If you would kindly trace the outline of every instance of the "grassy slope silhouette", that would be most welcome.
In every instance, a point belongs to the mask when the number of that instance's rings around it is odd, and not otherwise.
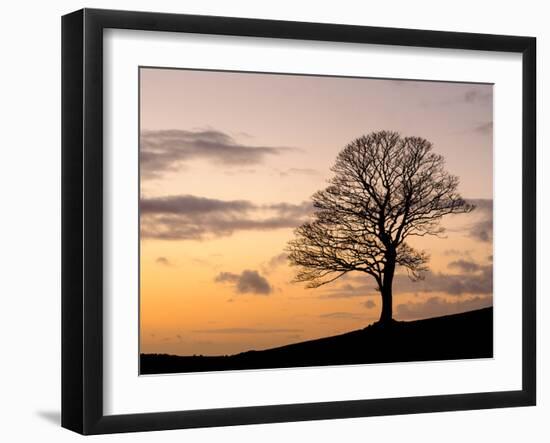
[[[178,373],[229,370],[280,368],[313,366],[438,360],[481,358],[489,358],[493,356],[493,307],[473,311],[451,315],[407,322],[395,322],[389,327],[382,328],[376,325],[335,336],[302,342],[260,351],[250,351],[228,356],[178,356],[163,354],[140,354],[140,374]]]

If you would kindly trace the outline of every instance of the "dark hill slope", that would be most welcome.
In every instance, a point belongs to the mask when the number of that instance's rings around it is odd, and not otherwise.
[[[493,308],[487,308],[464,313],[408,322],[396,322],[389,327],[383,327],[372,325],[362,329],[343,334],[260,351],[249,351],[229,356],[178,356],[162,354],[141,354],[140,374],[152,374],[228,370],[277,368],[353,364],[482,358],[493,357]]]

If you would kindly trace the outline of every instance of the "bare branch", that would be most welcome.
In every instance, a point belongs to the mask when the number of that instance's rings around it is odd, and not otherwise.
[[[457,191],[459,179],[446,171],[443,157],[433,152],[431,143],[419,137],[402,137],[396,132],[380,131],[358,138],[346,146],[338,155],[335,163],[331,169],[334,174],[326,188],[314,194],[312,198],[315,211],[312,221],[304,224],[295,230],[295,238],[288,243],[289,262],[298,268],[295,281],[308,283],[308,287],[317,287],[331,282],[352,271],[360,271],[373,276],[381,289],[389,265],[392,273],[396,265],[404,267],[413,280],[421,279],[427,269],[428,255],[422,251],[416,251],[404,241],[411,236],[437,236],[444,233],[439,221],[447,214],[471,212],[475,207],[466,203]]]

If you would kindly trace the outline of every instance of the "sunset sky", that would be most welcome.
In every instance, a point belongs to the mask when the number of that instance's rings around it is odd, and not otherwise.
[[[445,238],[423,238],[409,243],[430,253],[430,271],[423,282],[411,283],[404,274],[397,275],[394,284],[394,317],[399,320],[410,320],[466,311],[492,305],[492,144],[492,85],[200,71],[140,68],[141,273],[140,298],[141,353],[154,353],[219,355],[272,347],[332,335],[364,327],[380,318],[380,300],[373,279],[356,273],[317,289],[305,289],[304,284],[291,283],[295,270],[288,265],[284,250],[295,229],[311,213],[310,196],[325,186],[337,153],[355,138],[376,130],[394,130],[405,136],[420,136],[434,143],[434,150],[445,157],[447,170],[460,178],[459,192],[478,206],[472,213],[448,216],[443,224],[447,229]]]

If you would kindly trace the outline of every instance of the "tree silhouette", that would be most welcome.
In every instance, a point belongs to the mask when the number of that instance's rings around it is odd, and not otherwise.
[[[412,280],[422,279],[429,257],[424,251],[415,250],[404,240],[414,236],[441,235],[444,231],[439,222],[446,214],[471,212],[475,206],[466,203],[457,191],[459,179],[444,170],[444,157],[433,152],[431,142],[419,137],[401,137],[397,132],[379,131],[356,139],[346,146],[338,155],[332,170],[334,175],[329,181],[329,186],[313,195],[312,199],[315,210],[312,220],[295,229],[295,237],[287,246],[290,264],[299,267],[294,281],[308,283],[307,287],[314,288],[334,281],[351,271],[359,271],[374,277],[382,299],[382,307],[379,323],[385,325],[392,322],[392,287],[396,266],[403,266]]]

